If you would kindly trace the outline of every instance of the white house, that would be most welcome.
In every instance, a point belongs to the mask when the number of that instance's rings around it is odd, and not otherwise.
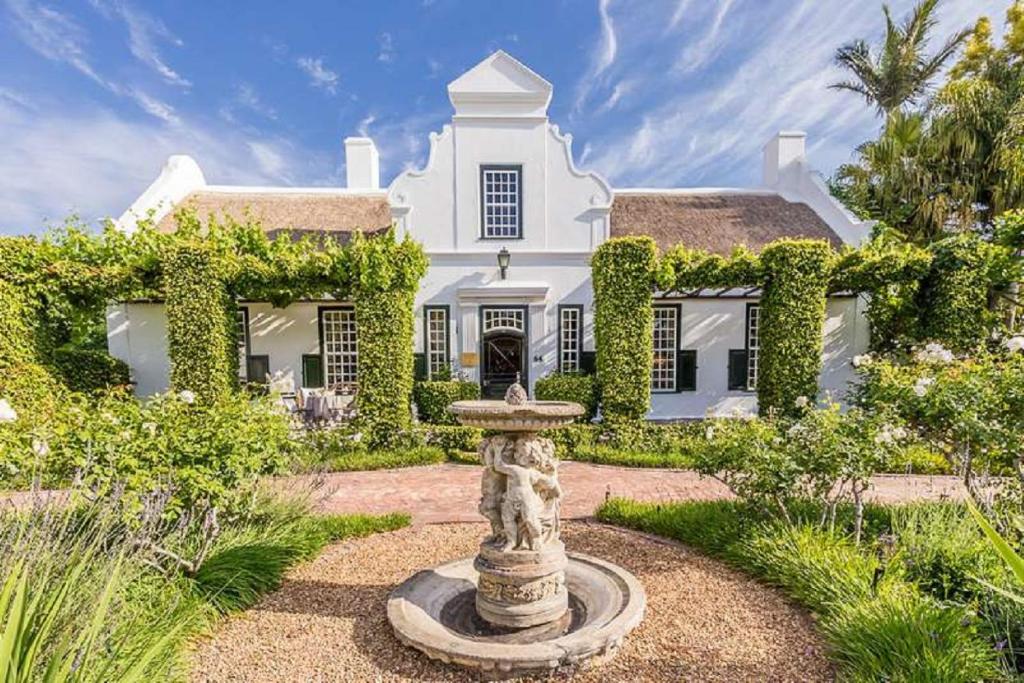
[[[535,379],[553,371],[586,369],[593,361],[593,296],[588,258],[603,241],[614,236],[648,234],[664,249],[678,243],[723,253],[742,243],[756,250],[785,235],[822,238],[837,246],[863,241],[870,226],[855,219],[831,198],[823,182],[806,164],[804,133],[781,132],[764,145],[762,187],[750,189],[720,188],[668,189],[612,188],[601,175],[575,168],[569,137],[547,118],[553,86],[506,53],[499,50],[447,86],[455,115],[440,133],[431,133],[429,158],[424,169],[405,171],[381,189],[377,148],[369,138],[346,138],[347,188],[281,188],[208,185],[196,163],[188,157],[172,156],[158,178],[118,221],[122,228],[131,231],[137,218],[152,211],[161,228],[173,229],[172,212],[181,205],[195,206],[202,217],[212,211],[241,217],[245,210],[262,219],[265,229],[345,233],[395,228],[422,243],[431,265],[417,295],[415,348],[428,375],[450,365],[481,385],[486,395],[501,392],[518,371],[532,389]],[[758,291],[731,290],[656,297],[652,418],[679,418],[756,409]],[[240,302],[240,352],[246,359],[242,369],[255,379],[280,370],[294,388],[356,380],[358,324],[345,301],[303,301],[279,310],[262,302]],[[110,351],[131,366],[140,395],[165,390],[169,374],[163,305],[157,302],[127,302],[110,308],[107,325]],[[860,299],[835,295],[828,301],[822,388],[840,396],[852,375],[851,358],[867,348],[867,331]],[[508,253],[508,268],[499,268],[500,253]]]

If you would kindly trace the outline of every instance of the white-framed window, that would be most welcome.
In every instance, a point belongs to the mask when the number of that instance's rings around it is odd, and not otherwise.
[[[651,380],[652,392],[674,392],[676,388],[677,375],[678,327],[678,319],[679,309],[675,306],[655,306],[653,310],[654,317],[653,326],[653,347],[654,355]]]
[[[449,325],[448,318],[449,310],[447,306],[424,306],[425,316],[425,332],[426,350],[428,365],[428,376],[432,376],[448,368],[450,355],[448,350],[449,342]]]
[[[746,339],[747,351],[747,391],[756,391],[758,373],[759,331],[759,312],[760,306],[757,304],[748,304],[747,309]]]
[[[482,166],[481,171],[481,205],[482,237],[488,239],[519,239],[522,235],[522,166]]]
[[[583,310],[581,306],[564,306],[559,308],[559,371],[564,372],[578,372],[581,368],[582,338],[582,316]]]
[[[325,383],[329,387],[339,383],[353,383],[357,381],[357,365],[358,351],[356,319],[354,309],[348,308],[342,309],[321,309],[321,335]]]
[[[525,332],[525,327],[524,310],[521,308],[485,308],[483,311],[483,332],[485,333],[497,330],[507,330],[519,332]]]
[[[247,367],[249,351],[249,312],[247,307],[239,307],[236,311],[236,345],[239,363],[238,364],[238,372],[239,380],[243,382],[247,381]]]

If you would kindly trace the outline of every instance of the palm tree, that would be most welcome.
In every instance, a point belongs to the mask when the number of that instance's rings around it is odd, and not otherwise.
[[[838,49],[835,55],[835,63],[853,74],[853,79],[831,84],[829,88],[851,91],[862,95],[869,104],[875,105],[880,113],[886,116],[908,104],[914,104],[929,88],[932,80],[940,71],[945,63],[971,33],[970,29],[960,30],[947,39],[939,51],[929,57],[925,53],[931,32],[937,23],[935,12],[939,0],[921,0],[901,25],[894,22],[888,5],[882,4],[886,23],[886,37],[879,54],[875,55],[865,40],[859,39]]]

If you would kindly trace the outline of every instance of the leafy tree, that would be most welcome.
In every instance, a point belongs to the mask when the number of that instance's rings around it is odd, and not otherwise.
[[[921,0],[902,23],[895,23],[888,5],[883,4],[886,27],[885,39],[876,55],[865,40],[859,39],[840,48],[835,55],[836,64],[852,73],[853,79],[831,84],[830,88],[855,92],[861,95],[881,113],[890,115],[905,106],[914,104],[927,92],[932,82],[947,61],[970,34],[969,30],[961,30],[948,37],[939,50],[930,56],[925,55],[930,35],[936,24],[935,11],[939,0]]]
[[[917,110],[890,109],[881,136],[858,147],[858,162],[840,167],[835,180],[836,194],[861,216],[884,221],[914,241],[925,244],[955,231],[974,230],[987,235],[997,214],[1020,206],[1024,197],[1024,5],[1019,0],[1007,11],[1007,29],[1001,48],[993,46],[989,19],[982,17],[971,32],[962,59],[952,68],[948,79],[931,100]]]

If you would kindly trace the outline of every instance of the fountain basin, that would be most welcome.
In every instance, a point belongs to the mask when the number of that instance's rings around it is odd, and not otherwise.
[[[477,613],[475,603],[478,575],[473,558],[462,559],[419,572],[397,587],[389,597],[387,608],[388,617],[398,639],[434,659],[476,669],[486,678],[496,679],[547,672],[566,667],[576,667],[603,662],[614,655],[625,636],[639,624],[643,617],[646,599],[642,585],[631,573],[613,564],[583,554],[569,553],[565,576],[569,609],[561,619],[529,628],[503,629],[485,621]]]
[[[506,432],[536,432],[560,427],[569,424],[584,413],[584,409],[579,404],[559,401],[531,401],[520,404],[513,404],[499,400],[469,400],[454,402],[449,409],[463,425]]]

